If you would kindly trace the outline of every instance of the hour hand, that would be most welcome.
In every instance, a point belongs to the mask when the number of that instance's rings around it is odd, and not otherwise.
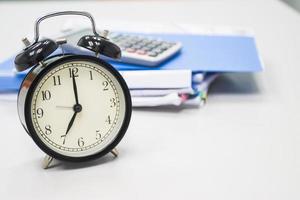
[[[66,137],[72,126],[75,120],[77,113],[78,112],[74,112],[74,113],[69,123],[65,134],[60,137],[63,138],[63,144],[65,144]]]
[[[65,144],[66,137],[72,126],[75,120],[77,113],[78,112],[74,112],[74,113],[69,123],[65,134],[60,137],[63,138],[63,144]]]
[[[65,134],[60,137],[64,137],[63,145],[64,143],[65,145],[65,140],[68,133],[73,125],[74,122],[77,115],[77,113],[81,112],[82,108],[80,104],[76,104],[76,106],[75,104],[73,108],[74,112],[74,113],[69,123]]]
[[[78,112],[74,112],[74,113],[68,125],[65,135],[66,136],[70,130],[75,120],[77,113]]]

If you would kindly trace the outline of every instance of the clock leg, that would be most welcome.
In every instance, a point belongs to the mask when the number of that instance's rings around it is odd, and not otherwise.
[[[53,160],[53,157],[51,157],[48,155],[47,154],[44,158],[43,163],[43,168],[46,169],[48,168]]]
[[[115,157],[118,157],[119,153],[117,149],[115,148],[110,151]]]

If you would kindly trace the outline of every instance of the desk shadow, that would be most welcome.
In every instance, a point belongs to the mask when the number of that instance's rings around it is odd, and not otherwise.
[[[223,74],[214,81],[211,86],[209,90],[209,95],[222,94],[251,94],[260,93],[260,90],[257,84],[257,80],[256,79],[255,74],[247,73],[225,73],[227,74]]]
[[[78,169],[87,168],[100,165],[106,164],[115,160],[119,158],[115,157],[109,153],[103,157],[100,158],[95,160],[83,162],[68,162],[56,160],[55,159],[48,169],[50,169],[54,168],[60,170],[74,170]]]

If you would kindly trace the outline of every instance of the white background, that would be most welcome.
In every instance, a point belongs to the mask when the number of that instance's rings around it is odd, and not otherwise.
[[[254,1],[210,1],[174,2],[168,1],[126,2],[88,2],[16,3],[0,3],[0,14],[1,34],[0,41],[0,57],[3,58],[15,52],[20,46],[20,39],[26,34],[32,32],[34,19],[50,11],[63,10],[85,10],[92,13],[96,20],[117,19],[126,21],[180,22],[184,23],[191,22],[201,25],[220,25],[252,27],[255,31],[259,50],[265,63],[265,71],[257,74],[226,74],[216,81],[209,95],[208,104],[202,109],[140,109],[134,110],[131,124],[126,136],[119,146],[120,157],[115,159],[110,155],[93,163],[77,165],[60,164],[48,170],[42,170],[41,165],[43,154],[24,131],[18,119],[15,101],[0,101],[0,155],[1,159],[0,172],[0,199],[7,199],[111,199],[217,199],[239,200],[244,199],[300,199],[300,105],[300,86],[299,82],[300,66],[300,17],[296,12],[281,2],[273,0]],[[44,32],[53,31],[57,23],[43,24]]]

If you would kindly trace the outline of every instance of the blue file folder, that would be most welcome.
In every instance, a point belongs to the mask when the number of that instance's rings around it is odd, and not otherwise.
[[[148,70],[191,69],[192,72],[258,72],[262,70],[262,65],[256,46],[254,37],[244,36],[225,36],[217,35],[213,36],[205,35],[170,34],[169,34],[148,34],[146,35],[168,41],[178,41],[182,43],[182,50],[168,60],[155,67],[149,67],[116,62],[114,61],[108,61],[119,70]],[[0,65],[0,91],[17,90],[25,74],[14,75],[13,71],[14,67],[14,58],[10,58],[1,64]],[[91,52],[78,50],[78,49],[71,46],[65,45],[66,47],[65,51],[72,53],[92,54]]]
[[[256,46],[254,37],[244,36],[221,36],[197,35],[175,34],[151,34],[150,36],[154,38],[160,38],[167,41],[180,41],[183,47],[181,51],[173,57],[165,62],[154,68],[152,67],[148,67],[123,63],[114,63],[115,67],[120,70],[151,70],[155,69],[159,70],[164,69],[164,70],[171,69],[190,69],[194,72],[257,72],[262,70],[262,65]]]

